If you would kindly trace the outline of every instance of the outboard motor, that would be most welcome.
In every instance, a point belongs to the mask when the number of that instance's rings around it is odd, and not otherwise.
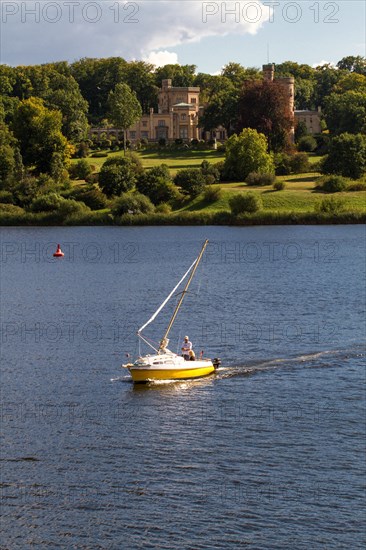
[[[214,358],[212,362],[212,363],[215,368],[215,369],[219,368],[219,367],[221,364],[221,359],[219,358]]]

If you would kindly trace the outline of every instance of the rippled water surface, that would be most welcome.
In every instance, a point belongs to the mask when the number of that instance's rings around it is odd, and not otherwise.
[[[363,548],[366,543],[363,524],[365,500],[365,434],[364,351],[362,345],[365,334],[365,229],[361,226],[326,227],[188,228],[15,228],[1,229],[1,368],[2,444],[1,459],[2,549],[52,548],[109,549],[256,549]],[[140,352],[135,335],[192,262],[206,237],[211,241],[171,334],[171,350],[177,351],[186,332],[197,350],[222,359],[222,367],[215,376],[199,380],[133,386],[121,363]],[[165,328],[175,300],[144,333],[157,341]],[[61,261],[51,259],[58,242],[66,255]]]

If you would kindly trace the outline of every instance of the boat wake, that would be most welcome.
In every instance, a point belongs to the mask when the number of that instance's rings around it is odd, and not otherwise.
[[[290,357],[274,358],[269,360],[251,361],[244,364],[239,364],[233,361],[228,366],[220,367],[216,372],[216,377],[223,378],[227,378],[237,376],[250,376],[264,371],[276,369],[313,368],[326,368],[339,366],[347,360],[351,358],[366,356],[366,351],[363,345],[357,345],[349,349],[326,350]]]

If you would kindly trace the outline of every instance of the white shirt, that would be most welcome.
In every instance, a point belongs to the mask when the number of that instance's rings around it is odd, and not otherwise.
[[[184,355],[189,355],[189,351],[192,350],[192,343],[190,341],[186,341],[184,340],[182,347],[183,356]]]

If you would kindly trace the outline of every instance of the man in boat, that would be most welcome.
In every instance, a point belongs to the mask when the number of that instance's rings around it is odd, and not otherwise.
[[[183,345],[181,349],[182,349],[182,354],[185,360],[190,360],[190,353],[192,350],[192,343],[189,341],[189,337],[185,335]]]

